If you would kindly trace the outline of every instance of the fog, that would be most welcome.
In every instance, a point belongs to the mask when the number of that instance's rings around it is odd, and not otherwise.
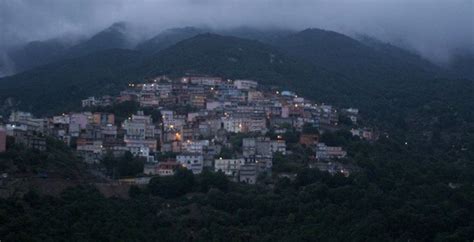
[[[439,63],[447,63],[454,51],[474,52],[474,0],[468,0],[259,0],[51,0],[0,0],[0,52],[9,46],[34,40],[43,40],[59,36],[78,35],[89,35],[102,29],[117,21],[124,21],[132,23],[136,34],[141,38],[146,38],[166,28],[188,26],[207,26],[213,28],[224,28],[246,26],[263,28],[270,27],[290,28],[297,30],[310,27],[327,29],[351,35],[358,34],[365,34],[373,36],[383,41],[415,50],[423,56]]]

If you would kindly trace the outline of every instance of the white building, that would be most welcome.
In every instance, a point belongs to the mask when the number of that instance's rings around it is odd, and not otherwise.
[[[318,143],[317,147],[316,148],[316,157],[318,160],[322,160],[337,159],[345,158],[347,154],[348,153],[341,148],[343,147],[337,147],[327,146],[326,144],[322,143]]]
[[[174,111],[168,110],[162,110],[159,112],[161,112],[164,130],[167,131],[173,130],[177,130],[181,129],[183,125],[184,125],[187,117],[186,116],[178,115],[175,114]]]
[[[27,112],[17,111],[15,111],[11,113],[9,118],[9,122],[15,123],[19,123],[24,122],[28,120],[33,118],[33,116],[31,113]]]
[[[53,124],[59,124],[68,125],[70,123],[70,119],[69,115],[68,115],[62,114],[64,115],[54,116],[53,117]]]
[[[246,157],[258,156],[263,157],[273,157],[273,153],[279,152],[286,155],[286,142],[283,140],[271,140],[268,138],[260,137],[258,138],[244,138],[242,147],[243,151],[243,156]]]
[[[214,169],[216,172],[220,171],[224,173],[225,175],[230,176],[236,177],[237,176],[240,169],[241,165],[245,164],[245,159],[241,158],[237,159],[223,159],[219,158],[221,159],[215,159],[214,164]]]
[[[205,148],[209,146],[209,140],[188,140],[184,142],[182,142],[181,147],[182,152],[189,153],[196,153],[201,154],[203,153]]]
[[[222,117],[221,120],[222,126],[226,131],[234,133],[240,133],[244,131],[244,121],[246,121],[242,118],[226,117]]]
[[[219,77],[188,77],[186,81],[192,84],[202,85],[207,86],[215,86],[221,83],[222,81],[223,80]]]
[[[251,184],[255,184],[257,180],[258,173],[257,164],[255,163],[249,163],[241,165],[239,172],[239,181],[244,183]]]
[[[92,107],[97,105],[99,101],[100,100],[98,100],[94,97],[89,97],[86,99],[82,100],[82,107]]]
[[[81,131],[81,130],[86,129],[87,124],[90,124],[89,120],[91,119],[92,115],[91,113],[73,113],[69,115],[69,133],[74,137],[78,137]]]
[[[157,145],[157,140],[155,136],[155,127],[150,116],[147,116],[140,112],[138,115],[133,115],[128,119],[123,122],[122,127],[125,131],[124,140],[127,146],[134,147],[146,146],[152,151],[156,151]]]
[[[152,122],[152,120],[150,116],[146,116],[142,114],[137,114],[139,115],[133,115],[128,119],[123,122],[122,127],[125,131],[125,139],[136,139],[140,140],[149,139],[153,139],[155,134],[155,127]]]
[[[190,170],[195,174],[199,174],[202,172],[203,168],[203,155],[195,153],[182,153],[184,154],[177,155],[176,158],[177,163],[181,164],[181,165],[189,170]]]
[[[86,141],[78,142],[77,147],[77,151],[79,156],[83,158],[85,162],[90,163],[98,163],[100,160],[103,154],[103,148],[102,141],[98,140],[94,140],[96,141]]]
[[[234,86],[238,89],[248,90],[251,89],[256,89],[258,86],[258,82],[250,80],[235,80],[234,82]]]

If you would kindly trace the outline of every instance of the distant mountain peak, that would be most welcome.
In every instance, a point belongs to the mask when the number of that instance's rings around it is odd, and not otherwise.
[[[128,23],[124,22],[118,22],[113,24],[107,28],[97,33],[87,40],[71,48],[68,52],[66,56],[71,57],[80,56],[103,50],[116,48],[123,49],[131,49],[134,45],[133,41],[129,35],[130,28]]]
[[[149,52],[151,54],[155,53],[185,39],[187,39],[199,34],[204,33],[206,30],[191,26],[180,28],[173,28],[167,29],[161,32],[150,39],[138,45],[137,49],[145,52]]]

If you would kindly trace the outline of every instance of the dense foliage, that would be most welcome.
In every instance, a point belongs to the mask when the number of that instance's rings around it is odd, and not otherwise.
[[[363,83],[368,82],[372,84],[379,82],[393,81],[399,79],[417,79],[421,78],[432,77],[442,71],[436,66],[416,55],[390,45],[379,43],[372,43],[376,41],[374,40],[370,43],[362,42],[341,34],[335,32],[316,29],[308,29],[278,40],[275,45],[284,50],[288,55],[300,58],[313,63],[318,66],[341,74],[358,83]]]
[[[48,136],[46,139],[46,150],[42,151],[27,148],[20,144],[14,144],[12,139],[8,139],[8,149],[6,152],[0,153],[0,173],[15,174],[26,177],[31,176],[35,176],[42,177],[47,176],[51,177],[72,178],[76,178],[82,176],[81,172],[83,171],[84,166],[79,158],[77,158],[70,148],[62,142]]]
[[[145,160],[133,156],[133,154],[127,151],[124,155],[120,157],[116,157],[109,153],[102,158],[101,163],[102,166],[105,167],[107,175],[113,178],[128,177],[132,177],[143,173],[143,171]]]
[[[0,110],[4,112],[10,109],[19,109],[32,112],[36,114],[52,114],[60,112],[65,112],[80,106],[80,100],[95,95],[108,95],[116,93],[124,88],[128,82],[135,79],[136,75],[133,70],[136,66],[136,62],[141,56],[138,52],[114,49],[89,55],[82,57],[54,63],[12,76],[1,79],[0,92],[1,105]]]
[[[205,172],[201,175],[194,177],[190,171],[181,170],[173,177],[154,178],[146,188],[131,187],[131,199],[106,199],[92,187],[80,187],[66,191],[59,197],[38,196],[34,193],[27,194],[21,199],[0,199],[0,236],[6,241],[54,240],[87,241],[141,240],[146,241],[220,241],[224,240],[241,241],[300,241],[304,240],[343,241],[468,241],[474,233],[474,190],[472,186],[472,168],[460,176],[461,169],[443,158],[427,157],[422,160],[409,147],[401,146],[393,141],[384,139],[376,145],[357,143],[357,161],[365,170],[348,178],[338,175],[334,176],[311,169],[301,169],[294,181],[284,178],[277,179],[273,186],[251,186],[229,183],[222,174]]]

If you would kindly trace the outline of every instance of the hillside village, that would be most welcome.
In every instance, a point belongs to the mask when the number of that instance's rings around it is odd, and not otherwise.
[[[148,177],[172,175],[177,168],[183,167],[198,175],[205,169],[223,173],[233,180],[252,184],[256,184],[258,176],[271,174],[275,159],[284,159],[301,151],[294,148],[296,144],[310,151],[308,166],[333,173],[341,173],[348,177],[354,167],[346,162],[342,162],[348,155],[343,147],[330,145],[320,141],[320,134],[346,128],[353,135],[369,141],[377,139],[378,134],[371,129],[358,126],[359,112],[354,108],[340,109],[327,104],[317,104],[291,91],[259,85],[258,81],[248,80],[227,80],[220,77],[200,76],[188,76],[176,78],[161,76],[139,83],[129,83],[126,89],[116,96],[90,97],[81,101],[82,110],[43,118],[35,118],[30,112],[14,111],[0,128],[0,152],[5,151],[7,136],[13,137],[14,143],[38,150],[46,150],[46,136],[55,137],[74,149],[79,157],[92,166],[100,163],[107,157],[122,157],[128,152],[144,163],[140,176]],[[139,109],[125,117],[113,108],[126,104],[137,104]],[[287,175],[279,169],[280,175]],[[140,179],[146,182],[150,179]]]

